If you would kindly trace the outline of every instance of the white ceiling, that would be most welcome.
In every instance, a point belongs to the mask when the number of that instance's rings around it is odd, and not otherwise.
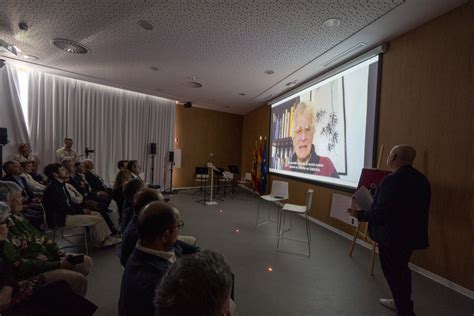
[[[47,72],[181,101],[191,101],[198,106],[227,112],[243,114],[290,89],[286,84],[291,81],[302,83],[325,71],[321,66],[336,55],[360,43],[367,44],[348,55],[349,58],[407,31],[466,2],[466,0],[404,0],[304,1],[197,0],[177,1],[125,1],[109,0],[85,1],[69,0],[61,1],[9,0],[0,2],[0,38],[20,48],[23,52],[15,58],[7,58],[13,63],[19,63],[25,53],[41,58],[29,64]],[[59,50],[49,42],[54,38],[64,38],[80,42],[91,50],[87,55],[76,55]],[[337,18],[342,21],[336,28],[327,28],[322,25],[328,18]],[[145,19],[155,26],[149,31],[142,29],[137,23]],[[193,77],[204,86],[199,89],[188,87]],[[27,32],[20,32],[18,24],[23,21],[30,27]],[[264,70],[273,70],[275,74],[265,75]],[[158,71],[150,70],[151,66],[159,67]]]

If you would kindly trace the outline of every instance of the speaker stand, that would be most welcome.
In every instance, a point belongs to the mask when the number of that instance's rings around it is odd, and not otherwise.
[[[168,191],[164,191],[165,194],[176,194],[179,192],[175,190],[173,190],[173,186],[172,182],[173,180],[173,176],[174,162],[171,162],[170,175],[170,186]]]
[[[153,184],[154,184],[154,161],[155,155],[153,154],[151,154],[151,175],[150,179],[151,179],[150,183]]]

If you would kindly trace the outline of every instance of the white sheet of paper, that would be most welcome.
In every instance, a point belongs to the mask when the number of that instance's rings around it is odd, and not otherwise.
[[[359,209],[364,210],[368,210],[372,207],[373,199],[368,190],[365,186],[362,186],[354,193],[353,198],[355,203],[358,208]]]
[[[357,226],[357,219],[350,217],[348,213],[347,214],[347,209],[351,207],[352,200],[353,199],[349,196],[338,194],[332,194],[332,201],[331,205],[330,216],[340,220],[351,225]]]

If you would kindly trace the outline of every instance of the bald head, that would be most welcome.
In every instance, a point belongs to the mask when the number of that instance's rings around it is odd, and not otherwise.
[[[155,201],[146,205],[141,211],[137,221],[137,227],[140,240],[151,243],[162,238],[165,233],[175,231],[175,230],[179,224],[180,217],[177,208],[170,204],[159,201]]]
[[[391,169],[395,170],[403,166],[412,164],[416,157],[416,151],[413,147],[409,145],[404,144],[402,145],[397,145],[393,147],[391,151],[387,160],[387,164]]]

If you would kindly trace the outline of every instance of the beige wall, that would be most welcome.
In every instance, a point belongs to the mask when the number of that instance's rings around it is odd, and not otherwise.
[[[473,1],[391,41],[389,50],[383,57],[378,138],[378,149],[383,144],[385,148],[382,161],[386,160],[390,148],[395,144],[408,143],[417,148],[418,156],[414,165],[429,177],[432,185],[432,206],[430,212],[430,230],[431,247],[414,255],[411,262],[474,291],[473,231],[474,197],[473,193],[474,183],[473,163],[474,159],[474,136],[473,71],[472,67],[473,53]],[[352,233],[352,227],[328,216],[332,193],[338,191],[293,180],[289,180],[291,202],[304,204],[304,194],[310,186],[315,190],[312,216],[341,230]],[[268,136],[269,106],[264,106],[244,116],[243,126],[242,166],[250,170],[252,143],[260,134]],[[280,178],[271,176],[268,181]]]
[[[240,166],[241,162],[242,138],[242,121],[243,117],[239,115],[196,108],[185,109],[182,105],[177,105],[176,116],[176,128],[175,132],[179,143],[174,146],[182,150],[182,167],[178,169],[174,169],[173,182],[173,188],[194,186],[195,171],[195,167],[204,166],[208,161],[210,153],[214,153],[213,163],[218,167],[228,168],[228,165],[235,165]]]

